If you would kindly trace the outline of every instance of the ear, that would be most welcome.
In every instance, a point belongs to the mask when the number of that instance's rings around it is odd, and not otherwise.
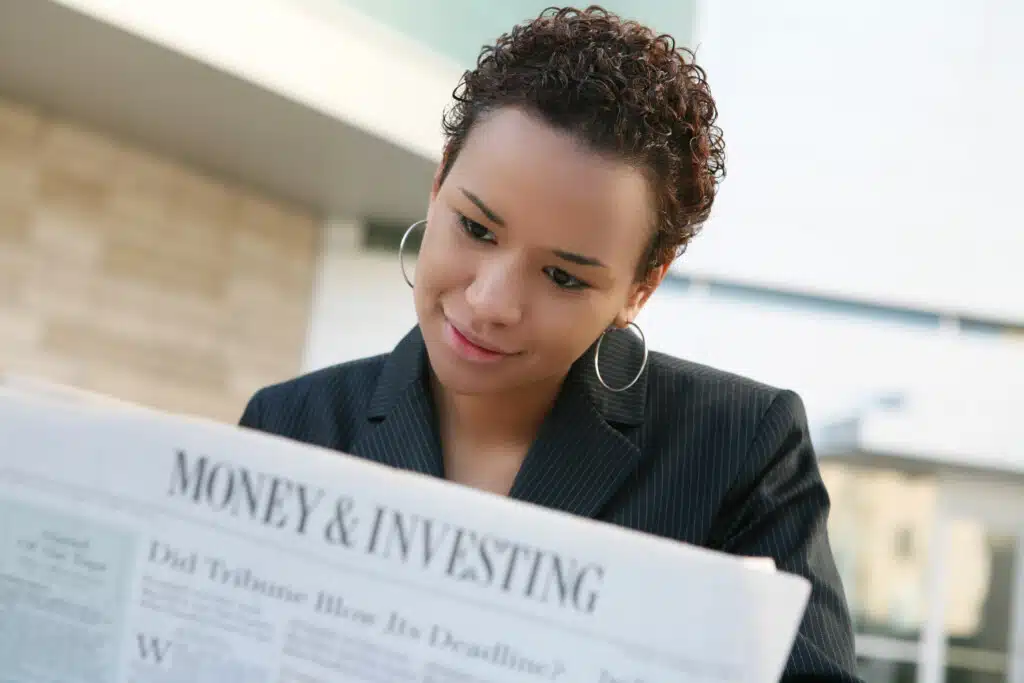
[[[627,302],[616,318],[614,324],[618,327],[625,327],[636,319],[643,307],[666,276],[671,264],[669,263],[660,266],[653,270],[644,280],[632,284]]]

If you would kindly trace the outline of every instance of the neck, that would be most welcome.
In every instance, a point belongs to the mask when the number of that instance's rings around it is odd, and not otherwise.
[[[559,377],[514,391],[497,394],[475,395],[458,394],[443,387],[432,373],[431,380],[443,439],[456,435],[476,443],[485,444],[519,443],[528,444],[533,441],[542,423],[554,404],[565,377]]]

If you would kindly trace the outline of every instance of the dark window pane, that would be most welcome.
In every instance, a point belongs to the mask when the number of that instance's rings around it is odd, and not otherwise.
[[[958,668],[946,668],[945,683],[1006,683],[1006,678],[1004,674],[982,672]]]
[[[1016,540],[1012,535],[993,533],[984,523],[973,520],[958,520],[952,525],[948,559],[950,575],[949,590],[947,596],[946,633],[950,650],[950,664],[971,670],[986,670],[992,667],[959,662],[955,660],[956,650],[976,650],[1003,655],[1008,651],[1015,566]],[[990,654],[985,660],[994,659]]]
[[[897,662],[867,658],[858,658],[858,673],[865,683],[916,683],[916,665],[908,662]]]

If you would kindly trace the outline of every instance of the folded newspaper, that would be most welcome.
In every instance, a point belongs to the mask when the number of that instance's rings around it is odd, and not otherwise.
[[[0,682],[9,683],[297,683],[369,682],[493,683],[539,681],[594,683],[778,681],[810,593],[806,580],[776,571],[771,561],[748,561],[541,508],[252,431],[103,400],[62,389],[8,381],[0,384]]]

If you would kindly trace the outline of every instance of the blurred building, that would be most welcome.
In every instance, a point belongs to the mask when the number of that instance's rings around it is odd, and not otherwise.
[[[867,681],[1024,682],[1024,274],[1024,242],[1015,190],[1024,101],[1020,88],[1022,5],[1005,0],[958,0],[941,4],[864,2],[852,7],[802,0],[779,2],[609,2],[698,48],[720,106],[730,152],[730,170],[713,219],[639,320],[652,347],[799,391],[806,403],[833,502],[832,538],[857,624],[859,655]],[[0,4],[0,370],[29,374],[161,408],[235,421],[252,390],[303,371],[388,349],[415,322],[410,298],[395,251],[403,228],[422,217],[441,144],[439,115],[480,44],[547,5],[534,1],[186,0],[141,3],[112,0],[6,0]]]

